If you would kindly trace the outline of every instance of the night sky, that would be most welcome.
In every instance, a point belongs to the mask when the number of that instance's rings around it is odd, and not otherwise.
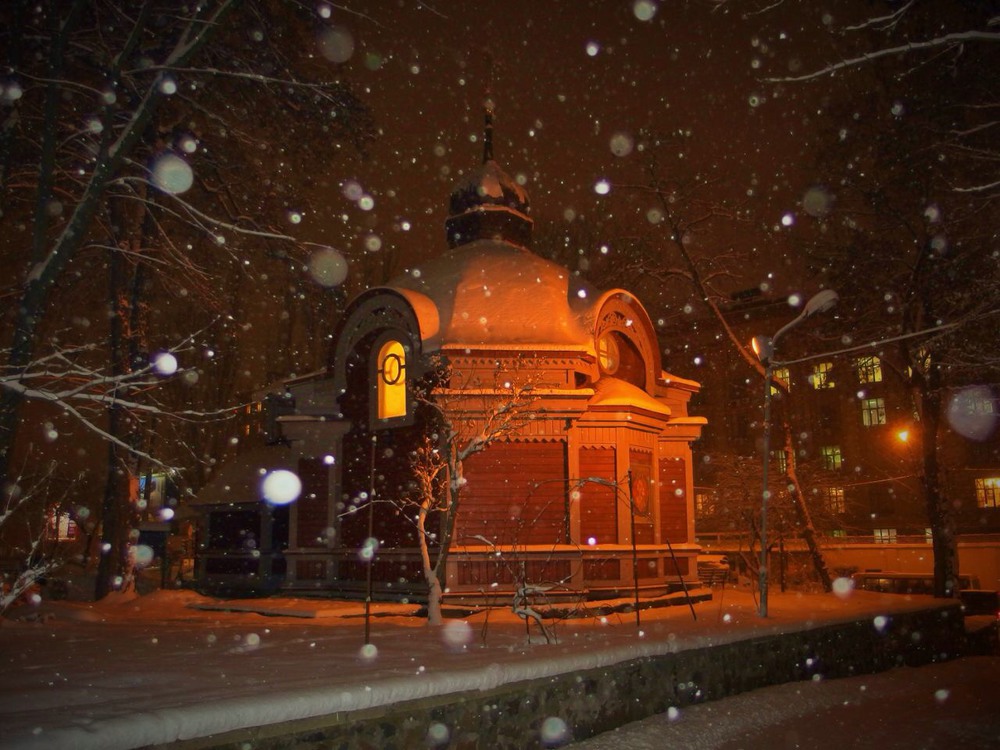
[[[608,236],[652,230],[647,213],[656,200],[622,186],[643,183],[646,158],[638,149],[643,130],[672,137],[662,176],[711,183],[704,196],[738,205],[739,221],[718,222],[698,238],[707,254],[732,245],[751,261],[733,288],[757,286],[781,268],[776,259],[784,250],[780,216],[795,210],[809,184],[810,149],[817,130],[809,120],[820,85],[762,84],[765,70],[775,75],[802,68],[804,48],[818,60],[819,46],[799,28],[822,29],[818,8],[795,22],[793,6],[746,17],[744,4],[697,2],[648,3],[619,0],[614,2],[400,3],[345,3],[332,8],[334,57],[343,52],[344,29],[355,47],[346,62],[332,65],[371,107],[381,133],[367,161],[331,177],[321,211],[349,214],[346,252],[356,255],[370,232],[379,236],[397,272],[443,250],[447,196],[462,172],[481,160],[484,101],[488,90],[496,109],[495,155],[504,170],[524,181],[531,198],[536,236],[564,233]],[[335,187],[353,179],[375,200],[375,208],[363,213]],[[603,179],[611,183],[610,193],[598,195],[594,187]],[[303,231],[325,227],[320,215]],[[408,232],[399,231],[402,220],[411,223]],[[798,280],[780,280],[791,289]]]

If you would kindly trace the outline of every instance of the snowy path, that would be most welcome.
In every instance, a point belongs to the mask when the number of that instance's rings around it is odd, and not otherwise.
[[[296,609],[296,617],[197,610],[187,605],[206,603],[193,592],[160,592],[128,602],[91,604],[44,604],[41,620],[0,622],[0,748],[9,749],[123,750],[243,728],[497,685],[612,664],[638,657],[718,644],[762,634],[800,630],[836,621],[862,619],[937,604],[927,597],[905,598],[858,592],[846,597],[789,594],[774,596],[768,620],[757,618],[751,597],[728,590],[715,600],[696,605],[697,622],[684,606],[644,611],[641,632],[630,616],[570,620],[557,625],[558,644],[527,638],[524,626],[508,612],[494,611],[429,629],[423,619],[407,616],[415,607],[376,605],[372,628],[374,648],[364,649],[359,604],[307,601],[268,601],[269,607]],[[302,620],[301,611],[312,608],[319,617]]]
[[[572,745],[575,750],[659,750],[670,747],[692,750],[772,750],[776,748],[807,748],[811,750],[838,750],[869,747],[884,750],[912,750],[938,748],[980,750],[1000,748],[1000,657],[970,657],[950,662],[914,668],[903,667],[880,674],[816,682],[803,682],[776,686],[650,718]]]

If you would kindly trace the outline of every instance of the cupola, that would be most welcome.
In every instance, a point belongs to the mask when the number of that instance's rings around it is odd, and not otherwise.
[[[450,197],[449,218],[445,221],[448,244],[453,248],[481,239],[497,240],[530,249],[533,220],[529,217],[530,209],[528,194],[494,161],[492,135],[492,109],[487,107],[485,118],[483,165],[472,171],[454,187]]]

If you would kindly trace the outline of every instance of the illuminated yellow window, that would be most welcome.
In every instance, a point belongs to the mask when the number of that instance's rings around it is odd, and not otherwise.
[[[390,340],[383,345],[379,351],[378,358],[378,381],[377,385],[378,411],[378,418],[383,419],[406,416],[406,354],[402,345],[399,341]]]
[[[788,367],[778,367],[773,370],[772,375],[772,381],[780,381],[784,386],[785,390],[790,390],[790,373]],[[780,391],[779,387],[775,385],[771,385],[771,395],[778,395]]]
[[[1000,477],[988,477],[984,478],[976,478],[975,482],[977,502],[978,507],[983,508],[1000,508]]]
[[[845,496],[843,487],[826,487],[825,507],[828,512],[836,514],[842,514],[846,512]]]
[[[837,470],[842,467],[843,461],[841,450],[839,446],[822,446],[820,449],[820,454],[824,468],[830,470]]]
[[[832,371],[833,365],[829,362],[820,362],[813,366],[813,372],[809,378],[812,387],[817,390],[832,389],[835,384],[832,378]]]
[[[863,384],[882,382],[882,371],[880,358],[876,356],[871,356],[859,358],[856,363],[859,382]]]

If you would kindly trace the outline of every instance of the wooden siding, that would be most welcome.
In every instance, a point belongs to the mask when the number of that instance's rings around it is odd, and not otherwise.
[[[650,453],[633,449],[629,453],[630,466],[632,477],[631,493],[635,511],[635,544],[651,544],[655,543],[654,521],[655,513],[652,505],[655,495],[652,483],[652,457]]]
[[[659,475],[661,506],[660,511],[661,543],[668,541],[675,544],[689,541],[687,537],[688,529],[686,485],[686,467],[684,459],[665,457],[659,460]]]
[[[419,583],[424,581],[420,560],[415,556],[410,560],[402,560],[391,557],[381,558],[376,554],[373,564],[372,576],[373,580],[385,584]],[[338,579],[346,581],[366,581],[368,563],[357,559],[348,559],[340,562]]]
[[[510,585],[525,583],[530,584],[551,584],[568,580],[571,576],[571,566],[568,560],[545,560],[519,561],[515,553],[508,553],[508,556],[486,560],[462,561],[458,563],[458,583],[463,586],[473,586],[482,587],[488,592],[493,584]]]
[[[690,571],[690,558],[686,557],[680,557],[673,559],[668,557],[663,560],[665,575],[670,576],[680,575],[687,576]]]
[[[592,581],[606,581],[611,580],[616,581],[621,578],[621,561],[614,559],[602,559],[598,560],[584,560],[584,579]]]
[[[466,483],[462,493],[455,539],[458,544],[476,543],[477,536],[496,544],[553,544],[569,542],[568,491],[566,479],[566,451],[564,443],[510,443],[493,443],[484,451],[469,458],[464,465]]]
[[[592,482],[583,482],[579,484],[580,544],[589,544],[592,538],[599,544],[614,544],[619,542],[618,533],[618,508],[619,504],[615,488]],[[616,450],[612,447],[584,447],[579,452],[579,469],[581,478],[594,477],[615,483],[616,459]]]

